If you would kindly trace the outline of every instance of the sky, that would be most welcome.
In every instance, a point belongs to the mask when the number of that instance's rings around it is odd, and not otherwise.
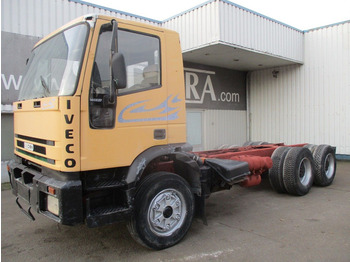
[[[286,1],[280,0],[232,0],[232,2],[279,21],[301,30],[306,30],[348,20],[350,20],[350,0],[290,0]],[[127,0],[82,0],[86,2],[91,2],[99,5],[145,17],[161,21],[183,12],[207,1],[203,0]]]

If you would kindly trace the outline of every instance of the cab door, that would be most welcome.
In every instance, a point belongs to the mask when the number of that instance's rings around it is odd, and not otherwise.
[[[127,78],[127,87],[116,91],[115,103],[109,103],[111,77],[110,64],[110,48],[112,39],[112,29],[111,22],[107,20],[97,20],[90,53],[89,69],[86,73],[82,98],[81,164],[82,170],[89,170],[125,166],[129,166],[138,154],[153,146],[167,144],[168,140],[167,133],[167,121],[177,116],[177,107],[170,105],[178,102],[177,97],[168,96],[166,86],[166,76],[163,72],[166,63],[162,59],[162,45],[164,37],[162,31],[146,26],[140,26],[131,22],[118,22],[117,45],[117,52],[123,55],[125,59]]]

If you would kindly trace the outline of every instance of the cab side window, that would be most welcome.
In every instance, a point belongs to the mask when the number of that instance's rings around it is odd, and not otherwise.
[[[127,76],[127,88],[117,90],[119,95],[128,94],[150,89],[161,87],[160,56],[160,41],[158,37],[151,35],[142,34],[137,32],[120,29],[118,29],[117,44],[118,53],[124,54]],[[101,26],[91,77],[89,99],[89,109],[90,127],[96,129],[113,128],[115,124],[116,105],[108,103],[110,93],[110,82],[111,71],[110,64],[112,27],[110,23]]]
[[[160,41],[158,37],[120,29],[118,32],[118,52],[124,55],[126,65],[127,77],[127,87],[118,91],[119,94],[123,94],[136,92],[148,89],[156,88],[161,86],[160,57]]]

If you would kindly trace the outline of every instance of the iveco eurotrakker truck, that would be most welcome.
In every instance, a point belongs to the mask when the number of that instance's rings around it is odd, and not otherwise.
[[[71,22],[44,38],[36,44],[27,63],[27,70],[21,84],[19,99],[13,104],[14,116],[14,152],[16,159],[8,165],[10,180],[17,204],[26,215],[34,220],[34,214],[39,214],[65,225],[85,224],[91,228],[123,220],[128,221],[128,228],[133,238],[145,246],[155,249],[163,249],[176,244],[184,237],[191,225],[194,214],[202,217],[205,223],[205,200],[214,192],[230,188],[234,185],[253,186],[260,184],[262,175],[267,175],[276,192],[302,196],[309,192],[311,185],[327,186],[332,183],[336,171],[335,148],[328,145],[317,145],[305,144],[291,145],[250,142],[241,147],[192,153],[192,147],[186,143],[186,114],[183,63],[179,35],[175,32],[162,28],[100,15],[87,15]]]

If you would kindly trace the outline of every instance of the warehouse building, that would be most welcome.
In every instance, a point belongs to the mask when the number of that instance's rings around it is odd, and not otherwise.
[[[77,0],[1,0],[2,67],[1,71],[2,171],[3,182],[5,162],[13,158],[13,124],[12,103],[17,98],[26,61],[34,44],[41,38],[76,17],[93,13],[104,14],[141,22],[174,30],[179,33],[183,52],[188,128],[187,133],[188,141],[193,144],[196,150],[203,150],[240,145],[249,140],[258,141],[294,143],[306,142],[316,144],[329,144],[337,147],[338,158],[350,158],[350,20],[306,31],[302,31],[226,0],[211,0],[164,21],[159,21]]]

